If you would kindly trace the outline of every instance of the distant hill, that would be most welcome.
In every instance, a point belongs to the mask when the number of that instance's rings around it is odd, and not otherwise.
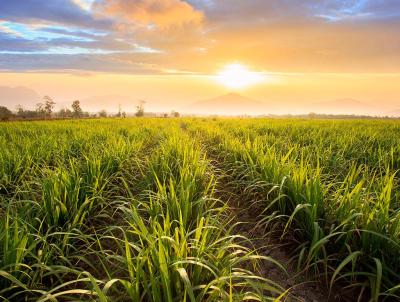
[[[390,116],[396,117],[400,117],[400,109],[396,110],[395,110],[387,112],[386,113],[385,115]]]
[[[309,112],[314,112],[320,114],[346,114],[350,115],[354,114],[359,115],[381,115],[382,113],[378,108],[367,103],[362,102],[354,99],[348,98],[344,98],[346,99],[341,99],[330,101],[314,103],[307,108]]]
[[[198,114],[211,115],[215,114],[220,115],[258,115],[267,114],[271,112],[272,108],[266,103],[248,98],[236,93],[230,93],[225,95],[219,96],[215,98],[204,100],[200,100],[185,108],[184,111],[189,113]]]
[[[135,98],[119,95],[103,95],[101,96],[94,96],[82,99],[82,103],[83,107],[89,110],[94,111],[98,111],[104,109],[111,112],[117,112],[119,108],[119,104],[121,106],[122,110],[127,111],[135,111],[135,108],[139,101]]]
[[[36,104],[42,100],[42,98],[37,92],[32,89],[23,86],[13,87],[0,86],[0,106],[6,106],[11,110],[15,110],[16,105],[21,105],[26,108],[30,108],[30,109],[34,108]]]

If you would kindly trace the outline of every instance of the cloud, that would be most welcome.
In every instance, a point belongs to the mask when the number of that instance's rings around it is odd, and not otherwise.
[[[26,72],[39,71],[50,72],[71,73],[84,71],[93,72],[108,72],[113,73],[117,72],[127,74],[161,74],[161,68],[145,58],[150,55],[142,53],[129,54],[130,61],[117,54],[98,54],[94,53],[88,54],[72,54],[68,55],[58,54],[12,54],[0,54],[0,71],[5,72]]]
[[[400,16],[400,2],[397,0],[323,0],[319,1],[311,0],[283,0],[279,1],[263,0],[249,0],[245,1],[239,0],[188,0],[193,6],[204,11],[206,16],[212,20],[222,22],[226,20],[235,20],[253,23],[261,20],[277,22],[277,20],[294,21],[301,21],[317,19],[321,16],[330,16],[337,19],[338,21],[349,20],[367,21],[377,19],[381,20],[386,19],[395,18]]]
[[[308,3],[307,6],[311,13],[328,21],[333,22],[344,22],[348,21],[355,22],[384,21],[400,17],[400,3],[395,0],[369,0],[347,1],[328,1],[327,0],[314,3]]]
[[[102,35],[97,35],[79,31],[66,31],[61,29],[45,28],[35,34],[39,36],[34,39],[29,38],[29,35],[25,33],[24,35],[4,30],[0,27],[0,54],[8,53],[23,54],[37,54],[41,53],[53,54],[58,52],[67,54],[86,53],[115,53],[120,52],[133,53],[138,52],[157,53],[157,50],[139,44],[128,40],[117,39],[108,34]],[[46,34],[50,33],[50,38]]]
[[[94,10],[101,15],[112,16],[116,18],[120,18],[129,23],[145,25],[149,28],[152,26],[156,26],[160,28],[164,28],[174,26],[181,26],[189,24],[197,24],[201,22],[203,18],[203,14],[184,1],[178,0],[99,0],[95,3]]]
[[[111,20],[95,18],[91,13],[75,3],[75,2],[68,0],[50,0],[52,1],[34,0],[12,1],[4,0],[6,1],[0,1],[0,19],[24,23],[49,22],[59,24],[66,24],[74,26],[80,26],[92,28],[108,28],[112,25]]]
[[[0,1],[0,53],[0,68],[14,70],[63,70],[67,69],[130,73],[159,74],[169,70],[198,73],[212,73],[224,64],[239,60],[257,69],[283,72],[400,72],[400,37],[397,32],[400,25],[400,2],[396,0],[306,0],[302,1],[294,0],[127,0],[62,0],[42,1],[38,0]]]
[[[215,42],[203,53],[201,61],[204,67],[212,61],[214,65],[229,63],[233,61],[240,61],[265,70],[289,72],[400,72],[400,36],[396,34],[400,25],[400,2],[392,0],[324,0],[320,1],[308,0],[301,1],[293,0],[272,1],[260,0],[188,0],[194,7],[205,12],[206,20],[204,26],[207,30],[207,37]],[[184,59],[180,58],[180,65]]]
[[[5,33],[0,31],[0,53],[9,51],[14,52],[14,51],[27,52],[46,50],[46,46],[39,42],[26,39],[14,34]]]
[[[2,32],[13,36],[20,37],[21,37],[21,34],[17,31],[16,31],[11,28],[9,28],[5,23],[7,22],[0,22],[0,35],[1,33]]]
[[[83,9],[86,10],[90,10],[92,6],[92,5],[95,0],[72,0],[72,1]]]

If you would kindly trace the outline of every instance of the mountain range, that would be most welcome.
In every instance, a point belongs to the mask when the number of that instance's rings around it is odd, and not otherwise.
[[[209,99],[203,100],[198,101],[184,108],[185,112],[203,115],[226,115],[230,116],[237,115],[261,115],[270,113],[274,109],[269,104],[246,97],[236,93],[231,93]]]
[[[381,115],[380,109],[370,104],[353,99],[349,98],[339,99],[331,101],[319,102],[311,104],[307,109],[308,112],[312,112],[320,114],[340,114],[349,115],[353,114],[362,115]]]
[[[329,101],[311,103],[307,104],[297,105],[295,103],[289,104],[274,102],[274,105],[246,97],[236,93],[231,93],[209,99],[198,101],[184,108],[185,112],[203,115],[226,115],[230,116],[237,115],[256,115],[279,114],[306,114],[312,112],[319,114],[366,115],[376,116],[377,115],[386,115],[379,108],[370,104],[349,98],[340,99]],[[397,116],[400,115],[400,110],[391,112],[387,115]]]
[[[306,114],[312,112],[319,114],[343,114],[348,115],[355,114],[359,115],[386,116],[400,117],[400,109],[392,110],[383,109],[365,102],[354,99],[346,98],[329,101],[311,103],[298,105],[294,102],[288,103],[271,100],[267,102],[257,100],[235,93],[230,93],[208,99],[200,100],[181,108],[181,113],[187,113],[203,115],[224,115],[228,116],[249,115],[288,114]],[[12,87],[0,86],[0,106],[5,106],[13,110],[18,105],[33,109],[37,103],[42,101],[42,97],[33,89],[22,86]],[[123,111],[134,112],[138,101],[135,97],[129,97],[118,95],[105,95],[103,96],[95,96],[82,99],[82,104],[85,110],[94,111],[104,109],[117,112],[120,104]],[[153,106],[153,108],[147,104],[146,109],[153,111],[168,111],[168,103],[164,109],[159,106]],[[70,107],[69,103],[62,103],[57,102],[58,107]]]
[[[136,105],[138,104],[138,100],[134,98],[121,95],[103,95],[101,96],[94,96],[82,99],[82,105],[89,110],[94,112],[100,110],[104,109],[111,112],[118,112],[120,105],[123,111],[132,112],[136,110]]]
[[[13,110],[14,110],[17,105],[20,105],[24,107],[33,108],[37,103],[41,101],[41,96],[37,92],[32,89],[23,86],[13,87],[0,86],[0,106],[5,106]]]
[[[396,110],[394,110],[386,112],[386,113],[385,115],[393,117],[400,117],[400,109]]]

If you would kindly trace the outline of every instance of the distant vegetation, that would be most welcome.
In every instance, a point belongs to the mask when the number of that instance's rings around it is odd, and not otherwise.
[[[140,101],[136,108],[137,108],[137,110],[135,114],[136,117],[143,117],[145,112],[144,109],[144,107],[145,101]]]
[[[6,107],[2,106],[0,106],[0,121],[1,119],[3,121],[8,120],[13,117],[13,113]]]
[[[19,105],[17,105],[15,114],[8,109],[8,113],[3,120],[20,119],[52,119],[57,118],[61,119],[74,118],[80,118],[95,117],[87,112],[84,112],[81,107],[79,99],[72,102],[71,108],[63,108],[56,112],[54,110],[56,104],[52,98],[48,96],[45,96],[42,103],[37,103],[35,110],[28,110]]]
[[[108,117],[125,118],[129,115],[123,110],[120,105],[117,113],[109,113],[103,109],[96,113],[91,113],[84,111],[81,107],[81,102],[78,100],[73,101],[70,108],[65,107],[55,111],[56,102],[49,96],[43,96],[43,102],[36,104],[35,110],[24,109],[21,105],[17,105],[14,113],[8,108],[4,106],[0,106],[0,121],[19,120],[35,120],[54,119],[99,118],[106,118]],[[156,116],[156,114],[148,113],[145,112],[145,100],[139,100],[134,116],[138,117],[151,116]],[[163,113],[161,117],[180,117],[180,113],[176,111],[171,111],[171,114]]]
[[[182,115],[173,109],[170,113],[165,112],[157,113],[145,111],[146,100],[139,100],[136,106],[136,111],[130,113],[124,112],[119,104],[117,112],[110,113],[103,109],[95,113],[84,111],[81,106],[81,102],[78,100],[73,101],[70,107],[65,107],[55,111],[56,102],[49,96],[44,96],[42,102],[36,104],[35,110],[28,110],[17,104],[14,112],[9,108],[0,105],[0,120],[4,121],[11,120],[31,120],[54,119],[100,118],[125,118],[129,116],[142,117],[162,117],[166,118],[170,117],[177,118]],[[196,106],[201,105],[198,109],[197,115],[204,116],[227,116],[225,117],[234,116],[242,118],[294,118],[319,119],[400,119],[400,116],[396,117],[392,116],[381,116],[338,114],[324,114],[311,112],[307,114],[268,114],[268,108],[264,106],[256,109],[257,114],[247,115],[249,114],[240,114],[232,115],[232,112],[246,112],[246,102],[250,102],[254,106],[254,101],[235,94],[229,94],[218,98],[206,101],[206,106],[204,106],[204,101],[193,105],[192,114],[184,114],[184,116],[196,116]],[[212,102],[217,102],[219,109],[217,115],[212,109]],[[225,107],[227,114],[222,114]],[[256,102],[255,104],[259,106],[262,102]],[[236,111],[232,111],[232,107],[236,107]],[[232,98],[234,103],[230,105]]]

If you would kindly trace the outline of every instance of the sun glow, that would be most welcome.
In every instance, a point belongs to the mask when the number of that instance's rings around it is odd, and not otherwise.
[[[234,89],[241,89],[246,88],[250,86],[258,84],[264,81],[266,79],[262,73],[251,71],[245,66],[240,64],[234,63],[236,64],[230,64],[224,67],[221,71],[216,74],[215,80],[219,83],[229,88]]]

